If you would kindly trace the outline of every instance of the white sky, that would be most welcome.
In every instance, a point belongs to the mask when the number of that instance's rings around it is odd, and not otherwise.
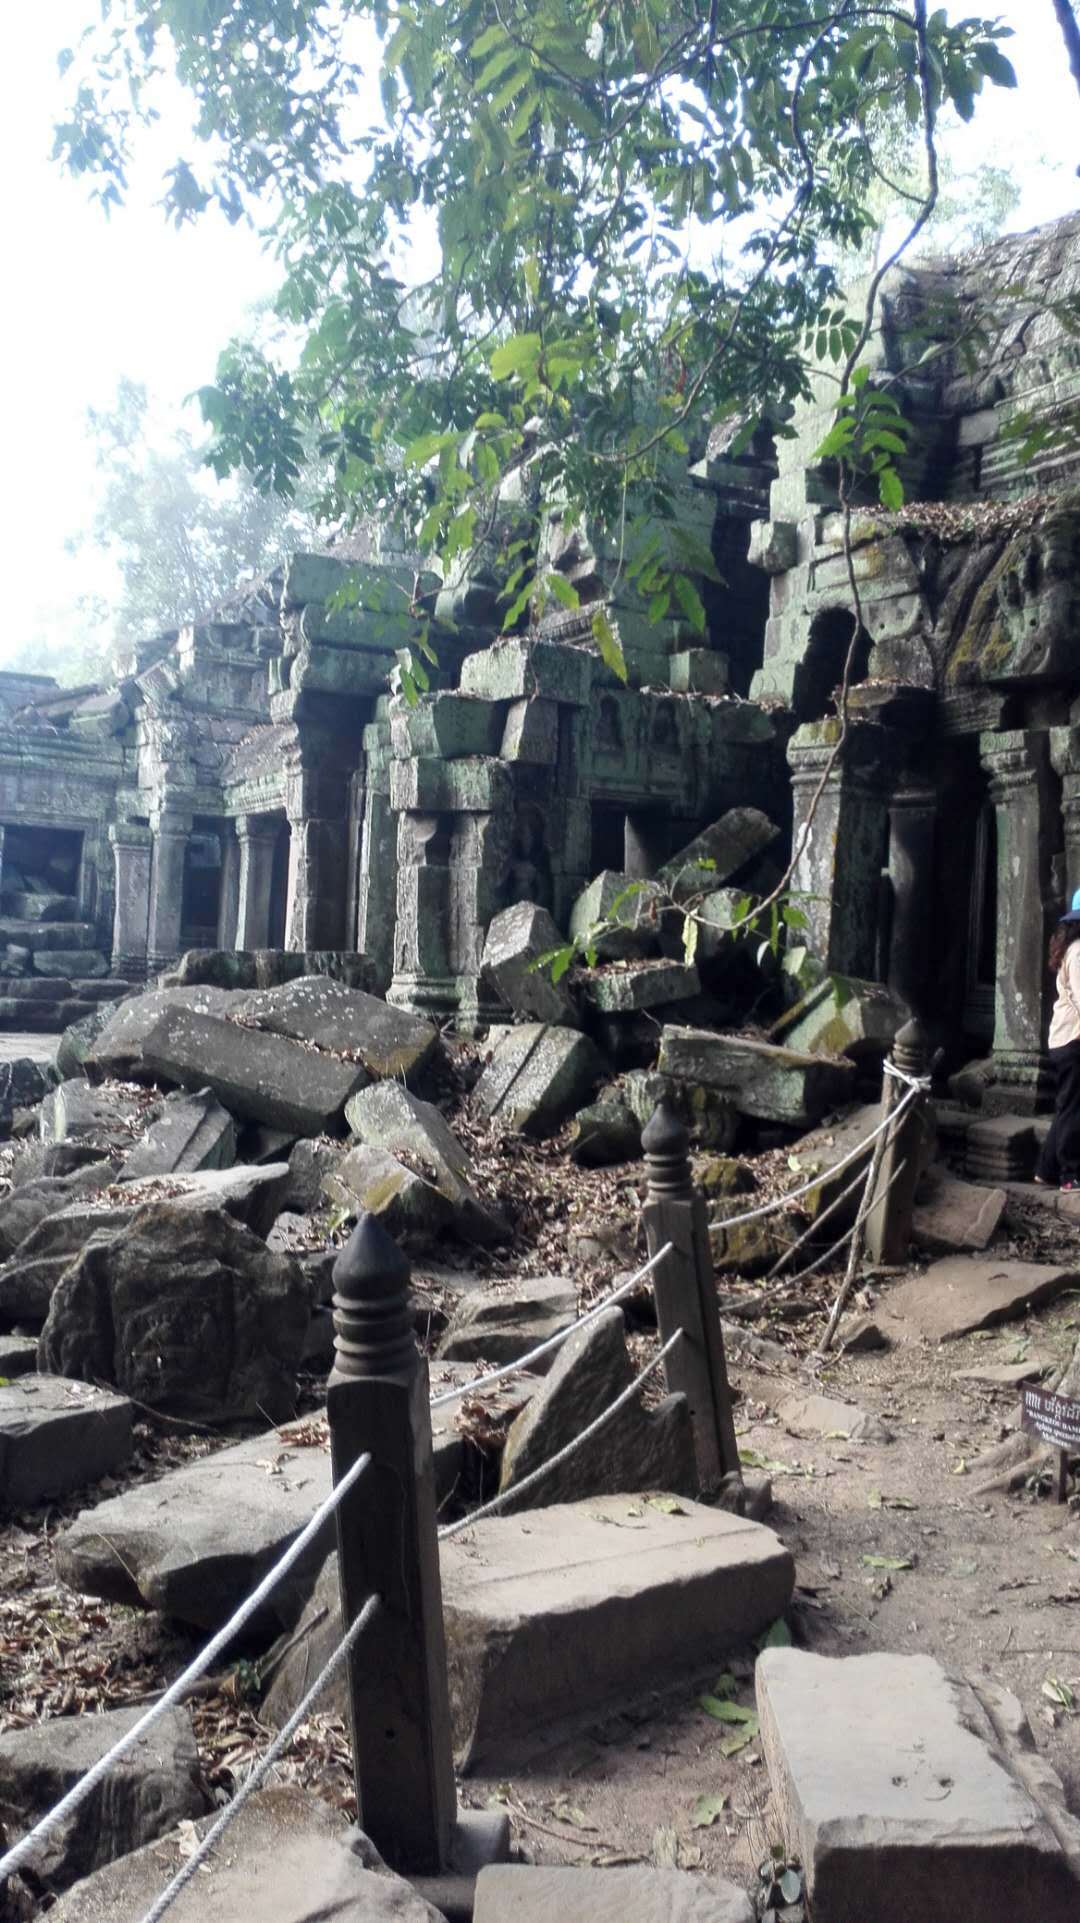
[[[11,58],[0,130],[0,177],[6,181],[4,238],[8,293],[0,311],[0,364],[4,369],[5,460],[3,465],[4,611],[0,664],[12,648],[71,619],[77,594],[107,589],[109,576],[89,554],[74,560],[64,552],[64,540],[86,526],[92,511],[95,471],[84,420],[87,407],[109,408],[121,376],[146,384],[161,422],[173,421],[186,395],[212,378],[217,352],[243,324],[249,306],[272,291],[277,275],[252,232],[213,213],[179,232],[167,226],[156,201],[162,167],[186,146],[184,101],[141,153],[126,207],[109,217],[49,159],[54,122],[65,110],[65,84],[57,76],[56,55],[98,14],[96,0],[34,0],[19,7],[7,37]],[[1016,31],[1008,50],[1021,79],[1015,94],[988,88],[956,163],[962,167],[986,160],[1013,167],[1023,187],[1023,202],[1008,226],[1019,231],[1080,205],[1080,100],[1069,71],[1050,0],[1008,0],[996,10]],[[993,12],[992,4],[969,0],[957,13]]]

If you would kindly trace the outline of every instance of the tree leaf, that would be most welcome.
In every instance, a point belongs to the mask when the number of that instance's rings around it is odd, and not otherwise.
[[[716,1823],[728,1806],[728,1796],[724,1793],[702,1794],[697,1798],[690,1816],[690,1827],[695,1828],[710,1828]]]
[[[624,685],[628,681],[628,671],[621,643],[614,632],[603,608],[597,608],[592,615],[591,627],[602,661]]]
[[[914,1565],[913,1559],[908,1557],[892,1557],[873,1554],[862,1554],[861,1559],[862,1564],[868,1568],[893,1572],[913,1569]]]

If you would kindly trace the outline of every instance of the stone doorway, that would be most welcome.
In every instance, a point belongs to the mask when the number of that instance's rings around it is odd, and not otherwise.
[[[225,823],[217,818],[196,816],[185,854],[181,919],[181,945],[182,949],[211,948],[217,946],[221,908]]]
[[[270,885],[267,945],[272,949],[284,949],[286,945],[291,834],[287,818],[282,814],[278,821],[273,847]]]
[[[0,908],[5,915],[19,919],[78,920],[83,888],[84,835],[82,831],[16,823],[2,828],[3,867],[0,888]]]

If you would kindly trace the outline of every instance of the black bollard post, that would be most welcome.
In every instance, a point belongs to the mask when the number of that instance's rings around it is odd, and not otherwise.
[[[669,1392],[685,1392],[690,1406],[699,1488],[708,1494],[718,1489],[726,1474],[741,1474],[704,1200],[693,1184],[689,1158],[689,1131],[667,1103],[661,1102],[641,1136],[649,1181],[644,1216],[650,1258],[670,1242],[671,1250],[652,1273],[660,1335],[665,1341],[681,1327],[686,1338],[675,1346],[664,1365]]]
[[[404,1874],[433,1876],[451,1865],[456,1803],[436,1515],[427,1365],[414,1340],[409,1264],[373,1215],[365,1214],[334,1265],[336,1360],[327,1395],[334,1477],[338,1482],[364,1451],[373,1460],[336,1510],[343,1626],[351,1624],[372,1592],[383,1604],[348,1657],[353,1756],[360,1823],[389,1865]]]

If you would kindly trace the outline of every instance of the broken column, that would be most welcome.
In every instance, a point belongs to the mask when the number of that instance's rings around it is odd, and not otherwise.
[[[229,951],[238,946],[236,938],[239,912],[240,880],[240,849],[234,826],[231,822],[223,822],[221,830],[222,859],[217,940],[219,949]]]
[[[121,820],[111,825],[108,833],[115,863],[115,892],[112,949],[112,974],[131,980],[142,980],[146,977],[152,850],[152,835],[149,826]]]
[[[286,790],[290,837],[285,946],[301,951],[346,947],[345,911],[347,898],[346,839],[348,812],[348,771],[342,767],[342,747],[327,730],[305,727],[301,734],[287,775]]]
[[[990,777],[990,796],[996,815],[998,872],[993,1060],[997,1079],[1016,1089],[1016,1101],[1027,1109],[1038,1102],[1046,1077],[1045,1044],[1054,984],[1046,965],[1046,948],[1056,906],[1051,864],[1060,832],[1052,797],[1048,739],[1046,733],[1011,731],[980,735],[980,758]]]
[[[239,849],[239,871],[236,946],[240,952],[268,947],[274,855],[279,825],[273,818],[262,816],[245,816],[238,819],[236,826]]]
[[[794,806],[793,847],[800,851],[794,873],[794,890],[808,898],[800,904],[808,918],[810,947],[828,969],[870,980],[877,976],[878,906],[888,838],[887,790],[889,734],[880,727],[854,723],[818,797],[818,791],[839,737],[840,721],[829,719],[800,726],[788,746]]]
[[[192,816],[167,807],[158,810],[152,818],[152,856],[150,880],[150,908],[147,942],[147,959],[150,970],[156,972],[170,965],[179,954],[184,888],[185,862],[192,825]]]

